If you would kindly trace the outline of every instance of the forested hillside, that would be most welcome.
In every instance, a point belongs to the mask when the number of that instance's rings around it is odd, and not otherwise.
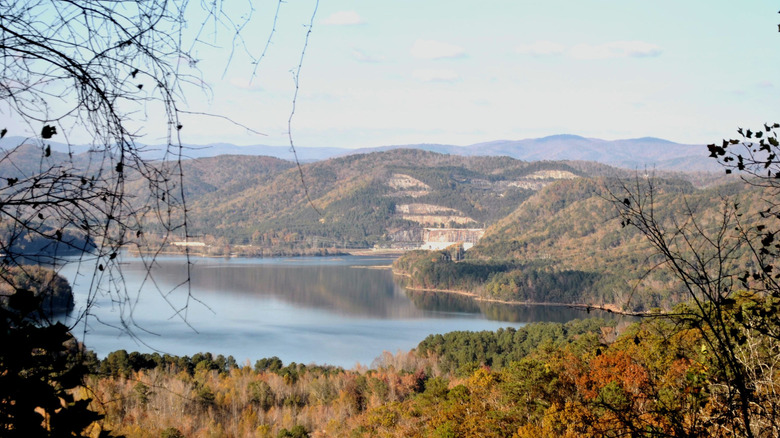
[[[620,176],[626,178],[634,173],[593,162],[561,161],[524,162],[507,157],[468,157],[407,149],[351,155],[299,166],[291,162],[269,157],[228,155],[182,161],[183,192],[188,208],[188,228],[190,239],[207,243],[208,253],[253,255],[319,253],[346,248],[366,248],[379,247],[412,248],[421,244],[423,227],[483,228],[494,224],[508,215],[533,194],[556,181]],[[9,182],[35,174],[41,164],[54,167],[66,161],[67,154],[45,151],[38,146],[26,145],[5,153],[14,158],[13,167],[8,160],[0,161],[0,170]],[[74,168],[95,176],[106,170],[100,158],[88,152],[73,155]],[[713,185],[722,177],[701,173],[676,175],[701,185]],[[128,171],[127,182],[131,194],[144,193],[145,180]],[[147,239],[154,243],[156,228],[150,224]],[[130,197],[140,205],[148,200]],[[177,196],[175,187],[171,196]]]
[[[379,247],[412,248],[422,243],[421,230],[425,227],[483,228],[496,223],[508,215],[533,194],[560,180],[573,181],[603,176],[628,178],[635,172],[613,168],[602,164],[583,162],[521,161],[506,157],[467,157],[404,149],[353,155],[297,166],[270,158],[227,156],[194,160],[184,164],[185,175],[190,181],[187,192],[190,234],[207,240],[216,250],[247,254],[293,253],[338,248],[364,248]],[[716,184],[722,177],[709,174],[677,174],[663,173],[663,177],[677,175],[701,186]]]
[[[516,210],[490,227],[479,243],[459,257],[447,251],[433,253],[415,252],[407,254],[395,263],[396,271],[405,276],[410,287],[467,291],[481,298],[521,302],[574,303],[604,307],[624,311],[646,311],[654,307],[669,308],[685,298],[685,291],[680,289],[668,272],[656,268],[660,260],[645,238],[618,218],[610,193],[620,191],[620,183],[613,178],[581,178],[559,181],[544,188],[521,204]],[[723,213],[723,207],[729,203],[740,205],[746,219],[757,216],[766,190],[737,182],[700,189],[683,180],[659,179],[653,181],[655,191],[655,216],[668,223],[685,219],[689,210],[704,224],[717,224]],[[729,254],[736,260],[743,258],[743,265],[749,264],[744,253]]]
[[[304,165],[301,169],[278,166],[265,174],[247,179],[242,168],[231,169],[236,164],[225,157],[196,160],[201,169],[216,167],[234,175],[232,180],[224,180],[221,187],[211,191],[198,188],[189,189],[190,230],[192,234],[220,237],[231,245],[253,245],[259,248],[369,248],[375,246],[391,246],[396,242],[413,242],[421,239],[413,234],[424,227],[481,227],[494,223],[511,212],[531,194],[557,179],[582,177],[584,173],[567,164],[551,162],[528,163],[504,157],[460,157],[413,150],[396,150],[388,152],[355,155]]]

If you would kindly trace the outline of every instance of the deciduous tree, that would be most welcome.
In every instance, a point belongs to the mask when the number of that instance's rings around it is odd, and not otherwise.
[[[707,353],[710,369],[708,375],[714,409],[710,423],[713,429],[724,435],[757,436],[777,436],[780,416],[780,377],[775,366],[780,340],[780,288],[777,261],[779,246],[775,238],[780,235],[780,212],[778,206],[780,167],[777,133],[780,124],[767,124],[757,131],[738,129],[741,139],[724,140],[721,145],[708,145],[712,157],[719,159],[729,173],[736,171],[745,183],[764,188],[765,207],[757,214],[750,214],[740,205],[724,197],[720,216],[713,219],[699,216],[694,206],[687,203],[672,217],[659,217],[655,209],[656,186],[651,178],[637,177],[632,184],[623,183],[621,192],[612,192],[611,197],[625,225],[634,227],[642,233],[662,257],[661,266],[669,270],[686,291],[690,302],[673,313],[663,316],[698,330],[702,340],[701,350]]]
[[[101,294],[124,307],[131,298],[121,277],[120,251],[133,245],[145,251],[144,261],[149,265],[173,234],[187,238],[187,214],[182,186],[182,103],[189,86],[202,87],[195,56],[206,28],[226,34],[228,59],[236,49],[248,49],[240,34],[253,15],[253,3],[194,2],[187,0],[145,0],[123,1],[87,0],[12,0],[0,2],[0,108],[8,125],[0,127],[0,137],[12,144],[0,152],[0,280],[6,284],[10,302],[26,300],[27,291],[14,280],[15,271],[40,262],[60,266],[74,256],[82,277],[91,278],[88,301],[80,318],[88,318],[92,302]],[[17,391],[18,386],[0,384],[3,436],[20,435],[37,427],[38,432],[23,436],[81,434],[85,425],[97,418],[86,410],[87,401],[74,402],[68,390],[77,385],[80,367],[57,369],[65,340],[73,340],[63,325],[29,319],[30,312],[21,313],[2,308],[1,334],[14,339],[17,344],[3,344],[0,376],[36,379],[35,400],[22,398],[32,390]],[[151,123],[165,132],[165,144],[150,157],[148,147],[142,144],[142,134]],[[193,298],[189,296],[183,304],[171,304],[173,314],[186,322],[186,308]],[[124,312],[123,324],[128,331],[133,325],[132,312]],[[64,153],[57,152],[54,141],[62,141],[69,149]],[[89,147],[83,154],[71,142],[72,138]],[[57,334],[44,342],[40,330]],[[8,345],[26,349],[13,354]],[[67,383],[58,377],[60,370],[68,376]],[[22,127],[36,135],[25,138]],[[55,367],[51,374],[35,371]],[[264,54],[249,56],[258,63]],[[66,424],[58,418],[78,419]]]

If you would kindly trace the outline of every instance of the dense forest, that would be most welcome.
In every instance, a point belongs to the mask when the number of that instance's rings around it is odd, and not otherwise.
[[[91,357],[88,361],[92,374],[90,388],[112,400],[102,405],[107,415],[104,426],[128,435],[155,437],[175,433],[185,436],[229,435],[234,436],[372,436],[374,432],[366,429],[366,425],[388,427],[402,420],[398,413],[381,411],[401,409],[404,402],[411,408],[420,402],[428,410],[436,399],[446,400],[448,391],[479,373],[496,373],[511,367],[511,363],[528,357],[540,348],[570,348],[574,345],[593,347],[605,333],[613,333],[615,328],[600,319],[561,324],[545,323],[494,332],[460,332],[428,337],[413,352],[381,355],[369,369],[346,369],[291,363],[285,365],[276,357],[239,365],[232,357],[214,356],[207,353],[186,357],[118,351],[101,360]],[[378,415],[390,415],[394,420],[373,424]]]
[[[106,416],[102,426],[127,435],[140,437],[203,436],[315,437],[426,436],[536,437],[543,436],[729,436],[729,409],[717,385],[728,377],[717,372],[712,354],[702,347],[701,335],[694,326],[674,324],[661,318],[617,326],[601,320],[572,321],[566,324],[542,323],[494,332],[460,332],[429,336],[412,352],[382,355],[369,369],[344,369],[292,363],[284,365],[277,357],[239,365],[231,358],[201,354],[190,357],[116,352],[99,361],[93,358],[88,385]]]

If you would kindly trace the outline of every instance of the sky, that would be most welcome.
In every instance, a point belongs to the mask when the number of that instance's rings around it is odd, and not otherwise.
[[[200,36],[212,42],[193,49],[199,73],[209,90],[187,89],[182,108],[223,117],[183,115],[183,142],[191,144],[215,143],[289,145],[288,129],[296,88],[294,79],[309,29],[308,42],[298,78],[298,93],[290,128],[295,146],[356,148],[400,144],[433,143],[465,145],[496,140],[514,140],[566,133],[611,140],[651,136],[689,144],[703,144],[734,136],[738,126],[753,127],[780,120],[780,17],[777,4],[769,1],[675,0],[481,0],[320,0],[255,0],[252,19],[241,33],[245,46],[231,52],[232,32],[223,28]],[[143,128],[148,144],[163,139],[162,127],[149,123]],[[224,6],[226,14],[246,15],[246,2],[230,1]],[[265,56],[256,65],[243,51]]]

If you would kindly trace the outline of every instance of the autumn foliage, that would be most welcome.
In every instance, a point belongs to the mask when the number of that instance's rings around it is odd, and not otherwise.
[[[286,366],[274,357],[238,366],[232,359],[202,354],[191,358],[115,352],[94,367],[99,371],[90,378],[84,393],[94,394],[93,405],[106,415],[103,426],[132,437],[186,436],[275,437],[305,436],[398,437],[530,437],[683,436],[688,437],[733,436],[722,420],[731,409],[718,394],[728,378],[713,370],[713,357],[703,345],[699,329],[654,317],[631,325],[619,324],[620,336],[605,336],[616,329],[602,321],[603,330],[591,321],[569,323],[566,330],[559,324],[530,325],[510,334],[512,339],[536,339],[532,344],[509,341],[505,332],[491,338],[485,333],[460,332],[438,343],[436,349],[420,348],[407,353],[383,354],[370,368],[344,369],[291,363]],[[495,351],[499,341],[505,344],[499,355],[514,355],[512,360],[502,361],[491,355],[494,366],[459,359],[450,352],[469,340],[478,341],[481,349]],[[764,390],[779,390],[780,382],[772,380]],[[443,366],[442,357],[449,357],[448,366]]]

